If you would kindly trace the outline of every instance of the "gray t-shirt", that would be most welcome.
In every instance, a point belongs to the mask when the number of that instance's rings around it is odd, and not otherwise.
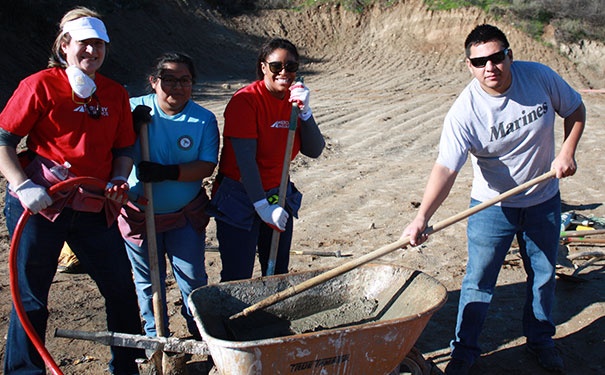
[[[446,116],[442,132],[437,163],[458,172],[465,162],[470,151],[474,175],[471,197],[480,201],[486,201],[520,184],[549,171],[555,156],[554,129],[555,113],[562,117],[569,117],[581,103],[581,96],[550,68],[539,63],[516,61],[511,65],[512,84],[503,95],[492,96],[484,91],[477,80],[473,79],[460,94]],[[553,197],[558,191],[558,180],[552,179],[531,188],[502,202],[501,206],[516,207],[527,207],[539,204]]]

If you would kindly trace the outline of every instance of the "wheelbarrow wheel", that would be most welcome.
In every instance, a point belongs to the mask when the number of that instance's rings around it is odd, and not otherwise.
[[[398,369],[390,374],[404,375],[402,374],[421,375],[431,375],[431,365],[425,360],[423,356],[417,348],[413,347],[408,354],[404,359],[399,365]]]

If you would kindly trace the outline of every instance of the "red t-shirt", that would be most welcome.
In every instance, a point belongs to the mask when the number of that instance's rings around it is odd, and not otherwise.
[[[36,153],[61,164],[66,161],[71,164],[70,172],[78,176],[90,176],[106,180],[110,178],[113,158],[111,149],[126,147],[134,144],[136,138],[133,128],[128,95],[124,87],[98,73],[94,76],[97,87],[96,94],[101,111],[100,119],[91,118],[83,105],[84,100],[75,96],[72,101],[72,91],[64,69],[60,68],[50,68],[34,74],[22,80],[0,115],[0,127],[9,132],[21,136],[27,136],[27,148]],[[97,100],[93,99],[89,104],[96,104]]]
[[[253,83],[241,89],[234,94],[227,106],[224,113],[225,117],[223,147],[218,172],[238,182],[241,176],[237,165],[234,151],[229,137],[242,138],[257,138],[257,145],[256,162],[258,166],[264,191],[280,185],[288,133],[289,123],[292,107],[289,101],[289,90],[283,100],[279,99],[270,94],[262,80]],[[298,125],[292,151],[292,160],[300,150],[300,128]]]

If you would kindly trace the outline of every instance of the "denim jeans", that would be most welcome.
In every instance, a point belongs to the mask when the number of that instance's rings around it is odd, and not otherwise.
[[[158,254],[158,261],[162,298],[165,307],[166,295],[166,256],[170,260],[175,278],[179,287],[183,300],[181,312],[186,321],[189,332],[196,337],[200,337],[195,322],[189,309],[188,297],[193,290],[207,284],[207,275],[205,269],[205,234],[197,233],[189,223],[183,227],[156,234],[156,238]],[[147,239],[139,247],[129,241],[125,241],[128,255],[134,274],[135,285],[141,313],[145,322],[145,330],[147,336],[157,336],[153,307],[153,295],[149,264],[149,259],[147,247]],[[166,328],[165,334],[168,335],[168,315],[164,306],[164,324]]]
[[[222,265],[221,276],[221,282],[245,279],[252,277],[257,247],[262,274],[266,275],[268,265],[273,229],[265,223],[255,213],[251,231],[233,226],[221,220],[216,220],[218,242]],[[293,228],[293,217],[290,215],[284,232],[280,233],[275,269],[275,274],[283,274],[288,272],[289,258]]]
[[[555,292],[555,268],[558,249],[561,210],[560,195],[558,194],[545,202],[535,206],[524,208],[515,208],[491,206],[469,217],[467,229],[468,243],[468,259],[466,273],[461,288],[455,338],[451,343],[452,357],[462,359],[472,363],[481,353],[478,340],[496,284],[499,271],[514,237],[517,236],[521,255],[527,276],[526,287],[526,298],[523,313],[523,332],[528,344],[534,347],[554,347],[552,337],[555,333],[555,327],[551,315]],[[481,202],[471,199],[471,208]]]
[[[141,334],[141,325],[131,271],[119,230],[115,223],[108,228],[104,212],[98,213],[78,212],[66,207],[53,223],[40,215],[32,215],[27,223],[21,236],[17,257],[17,263],[20,293],[23,305],[28,317],[40,338],[44,341],[48,315],[47,307],[49,290],[57,268],[59,254],[65,241],[67,242],[89,275],[94,280],[105,299],[108,331],[136,334]],[[13,307],[7,336],[4,368],[5,374],[45,374],[45,368],[43,361],[25,332]],[[135,358],[144,358],[144,352],[136,349],[111,347],[112,357],[109,367],[114,374],[138,374]],[[19,200],[7,193],[4,211],[9,232],[12,238],[14,230],[23,210]],[[53,301],[55,305],[62,301]]]

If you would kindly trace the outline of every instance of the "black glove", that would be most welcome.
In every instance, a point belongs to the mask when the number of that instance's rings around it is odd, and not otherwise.
[[[147,161],[143,161],[138,164],[137,169],[137,176],[140,181],[147,182],[158,182],[166,180],[178,180],[179,175],[180,171],[178,165],[165,165],[157,163]]]
[[[135,133],[139,135],[141,127],[145,123],[150,123],[152,119],[151,114],[150,116],[151,108],[144,105],[138,105],[132,112],[133,125]]]

